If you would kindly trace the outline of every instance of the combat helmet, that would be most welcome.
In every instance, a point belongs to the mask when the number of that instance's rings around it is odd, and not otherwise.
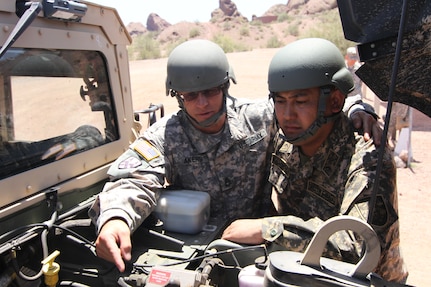
[[[168,58],[167,67],[166,89],[167,93],[177,98],[180,108],[185,111],[189,119],[201,126],[208,126],[215,122],[226,110],[226,96],[228,96],[228,90],[231,79],[236,84],[234,73],[222,48],[215,43],[208,40],[198,39],[185,42],[176,47],[170,54]],[[179,96],[178,92],[195,92],[212,88],[222,86],[224,97],[224,103],[222,109],[212,117],[204,122],[198,123],[188,115],[184,107],[184,102]]]
[[[268,74],[268,85],[271,97],[279,92],[317,87],[321,88],[318,111],[318,115],[314,123],[305,131],[300,135],[294,138],[286,138],[289,142],[296,143],[304,140],[315,134],[320,127],[324,124],[335,119],[339,115],[327,116],[324,115],[326,108],[326,99],[330,96],[331,87],[336,87],[345,95],[354,90],[354,83],[353,78],[350,72],[346,67],[344,58],[339,49],[331,42],[327,40],[319,38],[306,38],[291,43],[282,48],[275,54],[270,63]]]
[[[229,62],[222,48],[215,43],[208,40],[199,39],[185,42],[176,47],[169,56],[167,64],[167,75],[166,84],[167,88],[171,90],[187,92],[200,91],[218,86],[229,81],[229,78],[232,77]]]

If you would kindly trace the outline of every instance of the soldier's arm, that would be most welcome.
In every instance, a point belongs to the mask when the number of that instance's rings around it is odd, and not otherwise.
[[[159,191],[163,188],[165,177],[164,158],[161,153],[152,146],[145,140],[139,139],[124,153],[117,159],[108,171],[112,181],[105,184],[103,191],[99,193],[95,202],[89,212],[89,214],[99,231],[102,226],[109,220],[113,218],[120,218],[127,223],[131,231],[135,230],[146,218],[154,209],[158,198]]]
[[[367,141],[372,138],[376,146],[380,146],[382,134],[383,132],[378,121],[378,116],[375,112],[373,107],[368,104],[363,102],[360,95],[353,96],[347,97],[342,111],[346,114],[353,123],[354,127],[363,134],[365,140]]]
[[[377,150],[370,147],[357,152],[352,159],[352,162],[362,162],[349,177],[350,179],[346,185],[344,199],[341,208],[341,213],[348,213],[349,215],[370,220],[370,212],[373,212],[371,224],[377,235],[381,244],[381,259],[374,272],[382,276],[385,280],[397,282],[405,282],[408,273],[403,260],[400,248],[399,228],[398,212],[397,208],[398,204],[397,199],[398,197],[396,185],[396,168],[392,156],[392,152],[386,147],[383,157],[381,173],[378,181],[375,180],[375,164],[377,156]],[[372,211],[370,204],[373,193],[376,192],[374,188],[378,183],[377,193]]]
[[[130,235],[148,216],[153,210],[156,204],[158,197],[158,192],[162,188],[164,181],[164,157],[148,142],[142,139],[139,139],[131,145],[129,149],[118,158],[111,167],[108,172],[113,181],[105,184],[103,191],[99,193],[89,212],[90,217],[97,228],[96,252],[98,256],[114,263],[120,272],[125,271],[125,261],[131,260],[131,244]]]
[[[300,252],[304,253],[306,249],[315,233],[324,221],[318,218],[312,218],[306,221],[298,217],[289,215],[290,216],[280,216],[264,218],[262,222],[262,236],[266,241],[275,243],[282,246],[290,251]],[[356,263],[360,257],[360,251],[357,244],[353,242],[347,232],[339,232],[336,237],[331,237],[327,244],[323,254],[324,257],[346,261],[344,262]]]

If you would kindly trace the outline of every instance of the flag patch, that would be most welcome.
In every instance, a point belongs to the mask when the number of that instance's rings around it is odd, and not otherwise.
[[[128,157],[128,158],[122,161],[118,164],[118,168],[120,169],[124,169],[135,168],[141,165],[142,164],[140,160],[138,158],[132,157]]]
[[[134,150],[140,154],[142,156],[148,161],[149,161],[160,156],[160,152],[153,146],[147,141],[143,140],[139,140],[135,146],[134,145]]]

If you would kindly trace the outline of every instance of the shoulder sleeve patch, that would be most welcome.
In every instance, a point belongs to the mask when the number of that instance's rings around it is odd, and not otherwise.
[[[156,158],[160,157],[161,154],[160,153],[154,146],[147,141],[145,140],[138,140],[134,146],[133,147],[134,150],[148,161],[150,161]]]
[[[140,159],[131,156],[123,160],[118,164],[118,168],[121,169],[128,169],[135,168],[141,165],[142,165],[142,163]]]

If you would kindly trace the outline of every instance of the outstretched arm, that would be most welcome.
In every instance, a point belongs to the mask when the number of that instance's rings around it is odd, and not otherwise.
[[[383,132],[378,121],[378,116],[371,105],[364,103],[359,96],[347,97],[343,109],[343,111],[349,118],[353,123],[355,129],[363,131],[363,135],[365,140],[367,141],[373,138],[374,144],[379,147],[381,143],[382,132]]]
[[[164,161],[162,156],[155,157],[149,161],[140,156],[134,147],[138,143],[143,140],[139,140],[131,146],[132,147],[117,159],[111,167],[108,173],[113,181],[105,184],[103,191],[99,193],[95,201],[89,211],[89,215],[98,230],[98,237],[96,243],[96,249],[97,255],[116,264],[117,268],[121,271],[124,271],[125,265],[124,261],[130,260],[130,253],[131,249],[130,236],[154,209],[158,198],[158,193],[163,186],[164,178]]]
[[[224,231],[222,235],[222,239],[232,241],[238,243],[254,245],[255,244],[260,244],[265,241],[262,235],[262,223],[263,219],[240,219],[231,223]]]

